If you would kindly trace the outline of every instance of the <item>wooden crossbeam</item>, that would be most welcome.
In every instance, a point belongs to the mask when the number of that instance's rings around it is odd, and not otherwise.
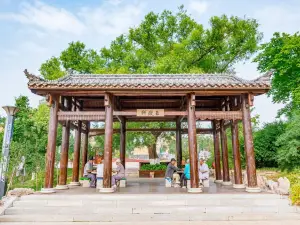
[[[241,120],[242,118],[242,112],[240,111],[197,111],[195,112],[196,116],[196,119],[201,120],[215,120],[213,119],[219,120],[223,119],[224,120]]]
[[[126,132],[175,132],[176,130],[176,128],[130,128],[126,129]],[[90,129],[89,136],[93,136],[102,135],[105,133],[105,129]],[[213,130],[209,128],[198,128],[196,130],[198,134],[211,134]],[[115,129],[113,130],[114,134],[119,133],[120,133],[120,129]],[[182,129],[182,134],[184,134],[188,132],[188,129]]]

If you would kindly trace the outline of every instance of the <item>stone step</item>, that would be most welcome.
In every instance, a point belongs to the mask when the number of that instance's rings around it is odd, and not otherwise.
[[[63,200],[58,200],[54,199],[50,200],[45,200],[29,199],[27,200],[15,201],[12,206],[25,206],[23,207],[31,206],[44,207],[67,206],[80,206],[78,207],[93,205],[107,207],[111,207],[146,206],[226,206],[231,205],[248,207],[257,206],[271,206],[284,205],[288,206],[290,204],[288,199],[225,199],[217,199],[213,200],[209,199],[196,199],[168,200],[170,199],[164,200],[127,200],[122,199],[120,200],[102,200],[94,199],[78,200],[72,199],[67,201]]]
[[[249,207],[227,206],[194,206],[196,207],[188,206],[163,206],[155,207],[151,206],[131,207],[132,206],[118,208],[116,207],[112,208],[100,206],[88,206],[86,207],[31,207],[33,208],[15,207],[9,208],[5,211],[5,215],[77,215],[84,214],[82,215],[91,214],[105,215],[108,214],[118,215],[141,214],[159,214],[180,215],[196,215],[208,213],[225,213],[229,214],[242,213],[271,213],[275,214],[280,213],[297,213],[297,207],[271,206],[257,206]]]
[[[47,216],[41,215],[8,215],[0,216],[0,223],[7,222],[18,222],[17,225],[20,222],[124,222],[122,221],[131,222],[147,222],[156,221],[154,222],[163,221],[204,221],[271,221],[300,220],[300,214],[293,213],[277,214],[272,214],[268,213],[260,214],[259,213],[253,214],[234,214],[230,215],[223,213],[205,213],[207,214],[185,215],[160,215],[156,214],[152,215],[143,214],[121,215],[102,215],[100,216],[96,214],[76,215],[51,215]]]
[[[100,222],[102,223],[96,222],[76,222],[76,225],[128,225],[132,225],[132,222]],[[202,225],[241,225],[241,221],[204,221],[206,222],[201,222]],[[247,221],[246,224],[249,225],[282,225],[284,221],[278,220],[280,221]],[[172,225],[199,225],[199,221],[172,221]],[[17,222],[17,224],[14,222],[6,222],[5,225],[40,225],[40,222]],[[153,225],[153,222],[150,221],[146,222],[141,221],[139,222],[135,222],[134,225]],[[166,221],[155,221],[155,225],[170,225],[170,223]],[[299,220],[289,220],[288,223],[290,225],[299,225]],[[57,222],[43,222],[43,225],[58,225]],[[59,225],[74,225],[74,222],[60,222]]]
[[[51,200],[55,199],[60,200],[85,200],[89,199],[100,200],[155,200],[171,200],[194,199],[207,199],[211,200],[220,199],[258,199],[262,200],[267,199],[281,199],[287,197],[273,194],[248,194],[250,193],[242,194],[224,194],[220,195],[216,194],[167,194],[169,195],[163,194],[152,195],[150,194],[141,194],[137,195],[133,194],[101,194],[98,192],[94,194],[70,195],[53,194],[51,195],[44,195],[38,194],[20,197],[21,200]]]

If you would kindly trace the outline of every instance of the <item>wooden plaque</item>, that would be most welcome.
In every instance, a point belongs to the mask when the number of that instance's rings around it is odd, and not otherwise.
[[[164,117],[164,109],[137,109],[137,117]]]

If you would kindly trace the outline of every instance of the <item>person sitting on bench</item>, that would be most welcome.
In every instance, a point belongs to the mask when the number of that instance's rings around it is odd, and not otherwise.
[[[84,171],[83,176],[90,179],[90,186],[91,188],[95,188],[96,186],[96,175],[91,173],[93,169],[93,157],[90,157],[88,162],[86,163],[84,167]]]
[[[168,164],[165,175],[165,178],[168,178],[172,180],[175,180],[175,183],[178,184],[180,183],[180,175],[177,173],[176,172],[180,170],[176,165],[176,160],[173,158],[172,158],[170,163]]]
[[[116,175],[113,175],[112,178],[112,186],[115,191],[117,187],[116,182],[119,181],[125,177],[125,171],[124,167],[121,163],[120,159],[117,159],[116,162],[117,168],[112,172],[116,172]]]
[[[209,178],[209,170],[208,166],[205,162],[204,159],[201,158],[200,160],[199,175],[200,183],[201,181],[202,185],[204,180],[208,180]]]
[[[182,188],[186,188],[187,186],[187,180],[190,180],[190,164],[189,159],[187,159],[185,165],[184,171],[182,175],[181,176],[181,186]]]

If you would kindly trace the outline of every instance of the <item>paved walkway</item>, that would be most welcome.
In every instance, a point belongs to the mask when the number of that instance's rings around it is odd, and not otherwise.
[[[155,179],[147,178],[127,178],[127,188],[119,188],[115,194],[180,194],[187,193],[187,189],[179,188],[165,188],[165,180],[162,178],[153,178]],[[231,186],[223,186],[220,184],[215,184],[211,178],[209,188],[203,188],[203,194],[239,194],[243,193],[248,194],[244,189],[235,189]],[[74,187],[70,187],[70,189],[61,191],[56,191],[58,192],[54,194],[71,194],[69,195],[78,194],[99,194],[98,190],[91,188]]]

